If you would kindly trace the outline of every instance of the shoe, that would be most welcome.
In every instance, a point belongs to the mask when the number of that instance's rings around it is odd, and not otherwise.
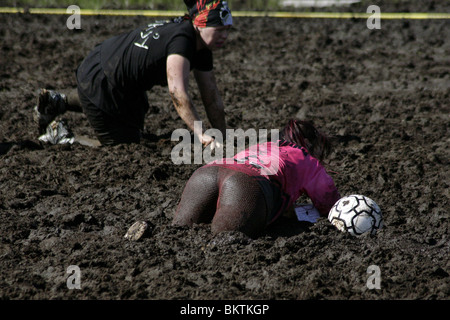
[[[64,120],[55,120],[50,123],[46,128],[46,132],[38,138],[40,141],[49,143],[54,145],[57,144],[73,144],[75,140],[74,135]]]
[[[57,92],[52,90],[41,89],[39,93],[37,104],[34,109],[34,119],[37,123],[39,128],[39,133],[41,134],[45,132],[48,125],[59,115],[63,114],[66,110],[67,104],[67,100],[66,95]]]

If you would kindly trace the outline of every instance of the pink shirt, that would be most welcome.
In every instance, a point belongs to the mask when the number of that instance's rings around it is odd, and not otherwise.
[[[225,166],[232,169],[260,175],[266,178],[280,186],[282,191],[288,196],[284,198],[281,208],[289,208],[303,194],[307,195],[321,215],[326,216],[333,205],[340,199],[340,195],[332,179],[318,160],[312,156],[303,148],[295,144],[282,140],[275,142],[269,142],[262,144],[255,145],[237,154],[232,158],[218,160],[211,162],[216,164],[225,163]],[[283,212],[278,212],[273,221]],[[246,165],[237,165],[238,163]]]

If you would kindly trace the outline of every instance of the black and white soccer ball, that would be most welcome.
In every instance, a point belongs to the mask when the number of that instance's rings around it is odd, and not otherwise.
[[[328,216],[328,220],[338,229],[344,232],[348,232],[353,235],[357,236],[369,232],[374,235],[383,225],[382,213],[378,205],[371,199],[362,195],[349,195],[338,200],[331,209]]]

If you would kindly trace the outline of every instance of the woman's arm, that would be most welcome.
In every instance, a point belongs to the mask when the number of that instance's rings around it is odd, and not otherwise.
[[[190,67],[190,63],[189,60],[182,56],[177,54],[170,54],[167,59],[167,76],[169,93],[176,109],[181,118],[205,146],[209,144],[213,139],[209,136],[203,134],[202,129],[194,128],[194,121],[201,121],[198,113],[193,104],[188,92]]]
[[[332,178],[327,173],[325,169],[320,165],[315,168],[316,169],[311,169],[311,178],[310,176],[309,181],[305,186],[306,192],[312,201],[315,207],[319,212],[321,216],[327,216],[331,207],[341,198],[339,191],[338,191]]]
[[[218,89],[213,71],[204,71],[194,70],[194,75],[197,82],[206,113],[212,127],[217,129],[221,131],[223,136],[226,137],[226,125],[224,107],[221,96]]]

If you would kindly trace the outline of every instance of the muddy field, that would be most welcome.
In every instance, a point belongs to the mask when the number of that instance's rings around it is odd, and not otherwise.
[[[32,117],[37,89],[43,87],[64,91],[75,87],[74,69],[93,46],[104,39],[155,20],[143,17],[82,17],[82,30],[67,30],[65,16],[21,15],[3,15],[0,20],[0,299],[125,299],[210,300],[399,299],[448,300],[450,296],[449,258],[450,60],[450,20],[382,20],[381,30],[368,30],[365,20],[237,18],[226,47],[215,54],[215,70],[226,107],[228,127],[233,128],[279,128],[291,117],[310,119],[337,141],[328,166],[342,195],[358,193],[371,197],[379,204],[384,214],[385,228],[375,236],[354,237],[339,232],[325,218],[312,225],[285,216],[258,239],[250,239],[240,233],[226,233],[213,237],[207,225],[198,225],[191,229],[169,226],[185,183],[198,165],[173,165],[169,154],[176,143],[169,139],[173,130],[185,127],[172,106],[166,88],[156,88],[149,95],[151,108],[146,120],[146,134],[143,143],[93,149],[79,145],[49,145],[40,143]],[[137,220],[146,220],[152,231],[137,243],[123,239],[127,229]],[[94,136],[83,114],[67,113],[64,117],[75,133]],[[81,271],[81,290],[67,288],[67,267],[77,265]],[[369,289],[367,269],[372,265],[380,267],[381,289]],[[199,95],[193,85],[193,99],[204,117]]]

